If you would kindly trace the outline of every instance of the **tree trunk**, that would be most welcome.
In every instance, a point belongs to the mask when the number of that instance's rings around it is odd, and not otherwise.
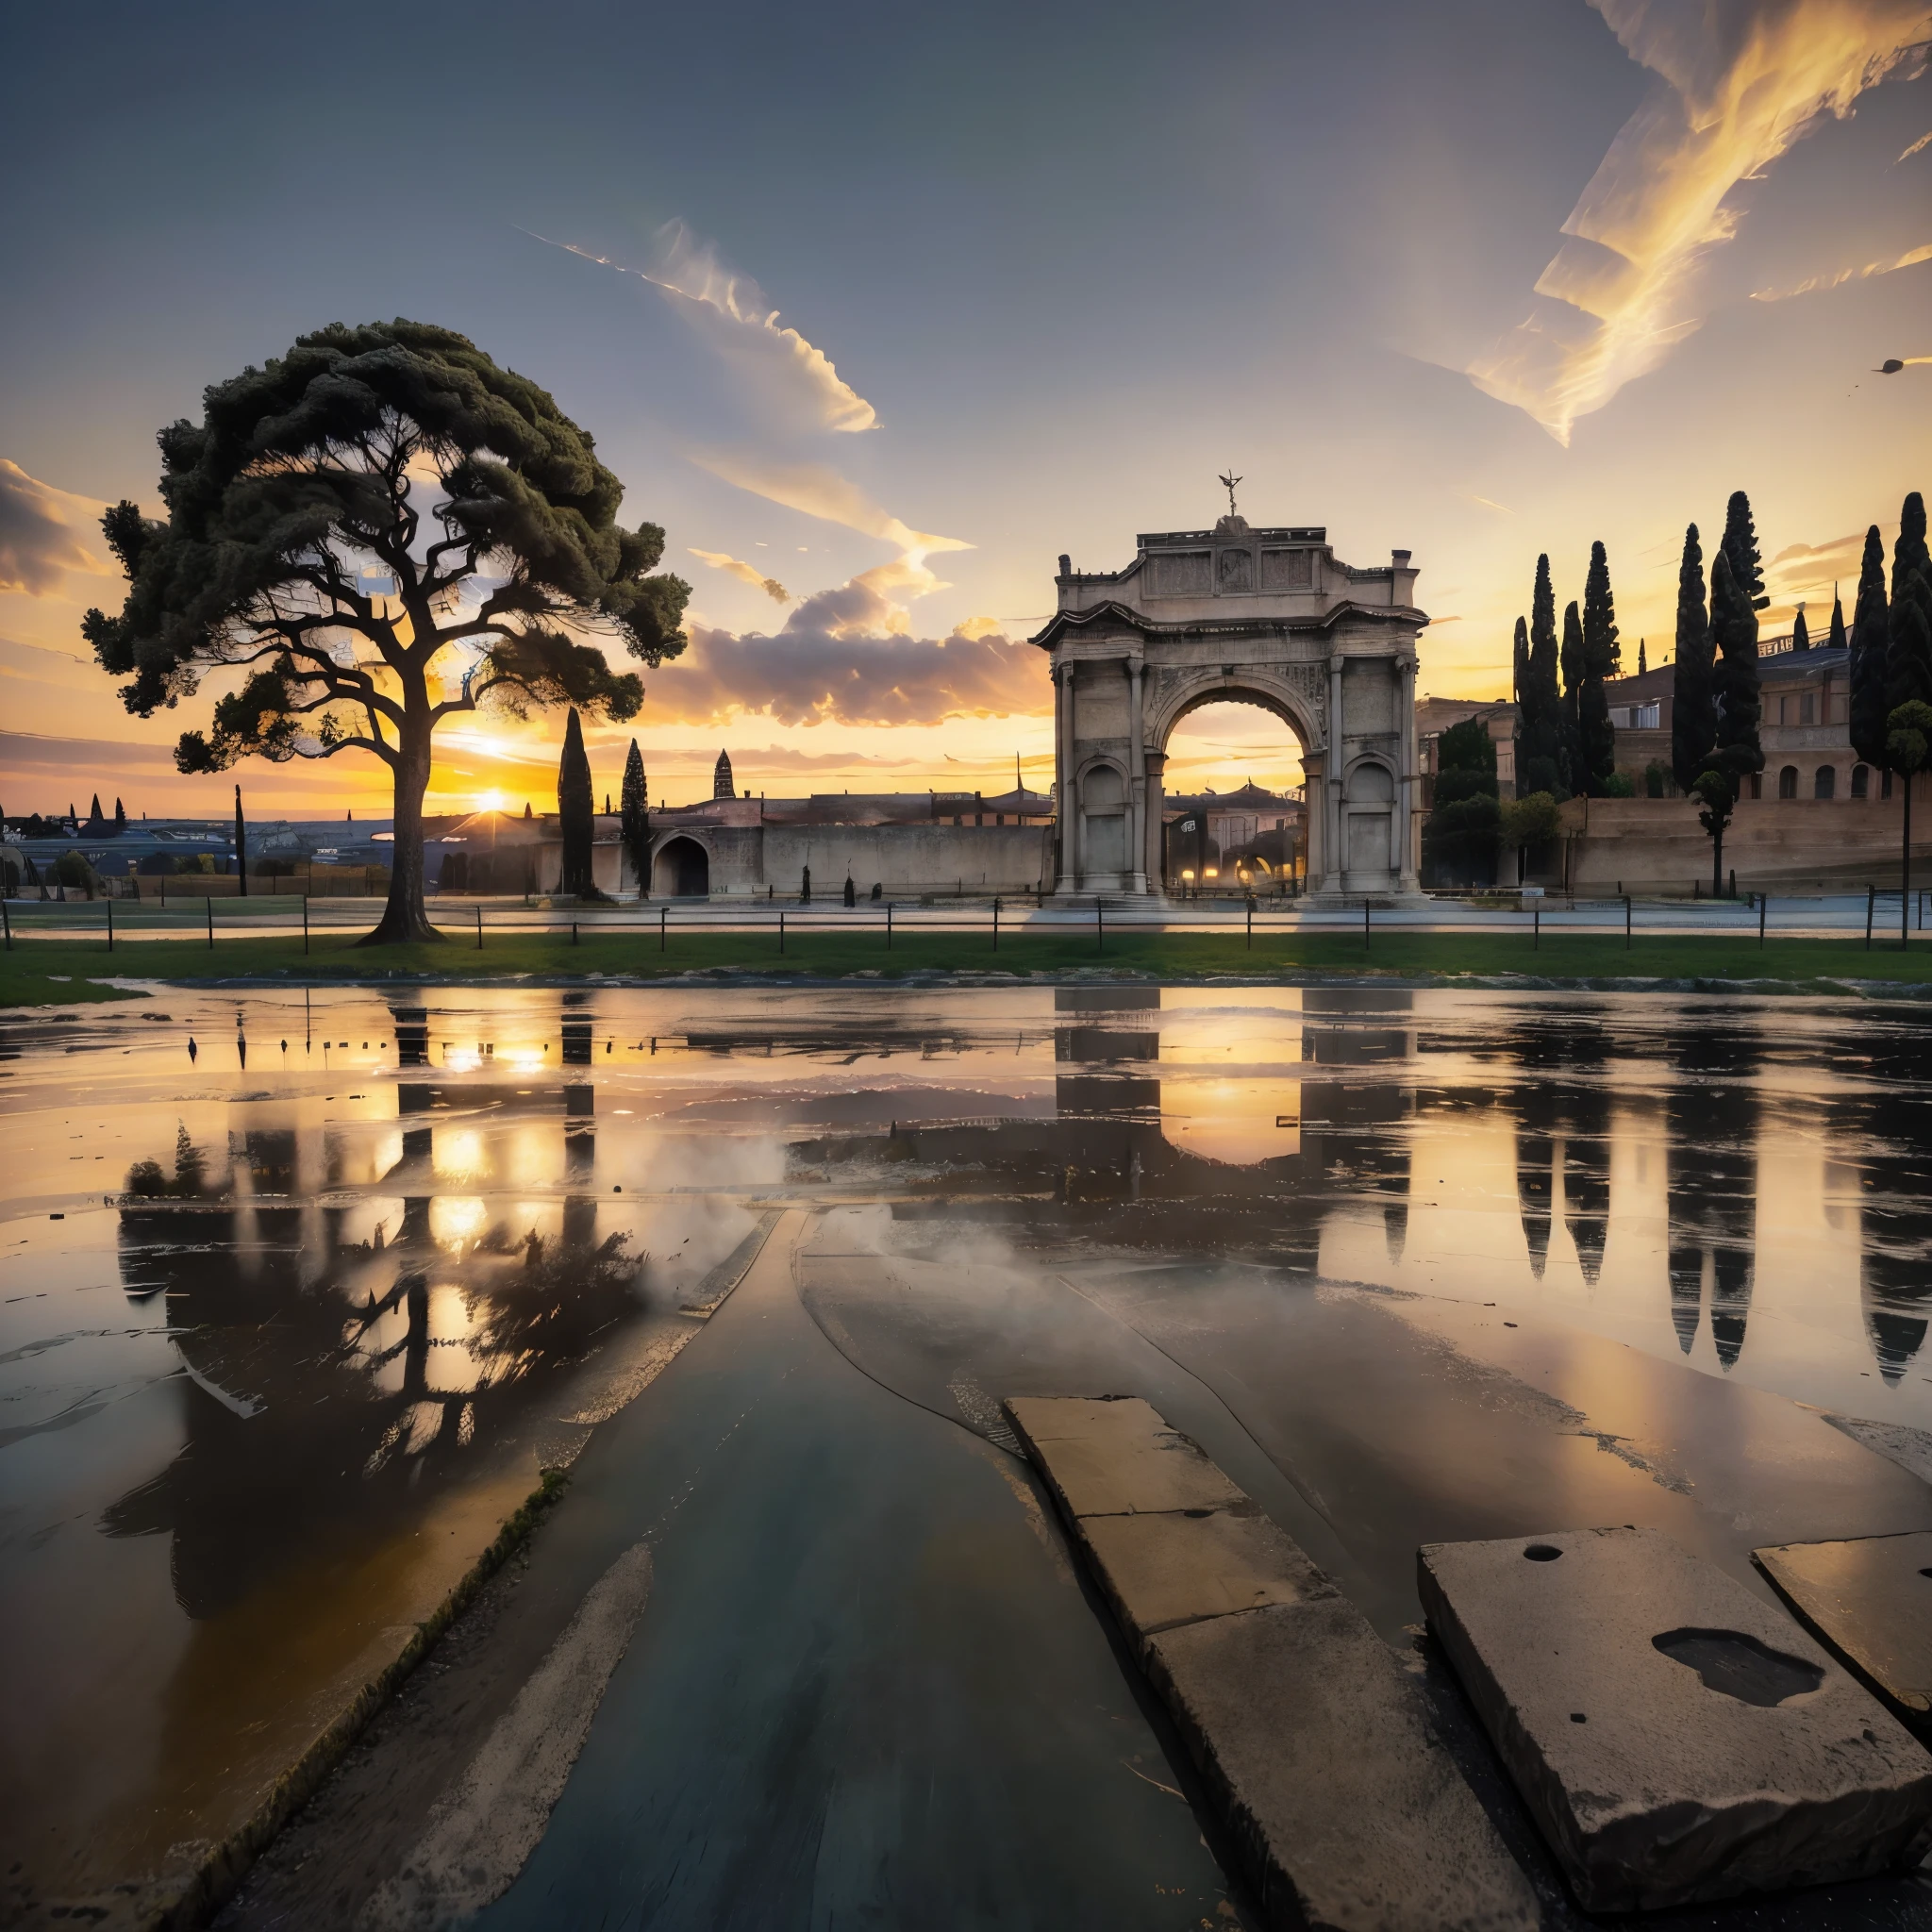
[[[1717,899],[1723,897],[1723,866],[1722,862],[1724,829],[1721,824],[1712,835],[1713,846],[1713,880],[1712,898]]]
[[[425,909],[423,802],[430,769],[431,738],[426,693],[419,706],[410,695],[394,775],[393,833],[391,885],[385,911],[375,927],[357,943],[363,945],[438,942],[442,937],[428,922]]]

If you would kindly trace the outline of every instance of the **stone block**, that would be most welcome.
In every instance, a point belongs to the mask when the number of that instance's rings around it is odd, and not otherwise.
[[[1879,1873],[1914,1864],[1932,1843],[1932,1759],[1851,1675],[1794,1624],[1714,1566],[1690,1556],[1660,1532],[1626,1528],[1569,1531],[1493,1542],[1425,1545],[1419,1553],[1420,1591],[1430,1623],[1584,1908],[1594,1911],[1654,1908]]]
[[[1357,1610],[1333,1590],[1319,1599],[1195,1621],[1149,1637],[1146,1666],[1240,1843],[1270,1924],[1363,1932],[1528,1932],[1539,1921],[1530,1889],[1431,1728],[1413,1682]]]
[[[1759,1567],[1809,1628],[1917,1729],[1932,1733],[1932,1531],[1772,1547],[1754,1552]]]
[[[1014,1398],[1006,1405],[1016,1427],[1069,1516],[1228,1508],[1248,1499],[1189,1439],[1168,1426],[1152,1406],[1138,1398]]]
[[[1530,1932],[1538,1921],[1534,1894],[1433,1730],[1416,1681],[1332,1581],[1194,1444],[1141,1400],[1013,1398],[1005,1406],[1158,1692],[1163,1697],[1236,1840],[1270,1924],[1341,1932]]]
[[[1097,1570],[1104,1591],[1126,1628],[1146,1636],[1180,1624],[1335,1594],[1335,1586],[1273,1522],[1261,1514],[1203,1509],[1176,1514],[1092,1516],[1077,1519],[1076,1528]]]

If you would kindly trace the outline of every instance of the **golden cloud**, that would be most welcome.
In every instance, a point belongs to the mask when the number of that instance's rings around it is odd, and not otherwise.
[[[725,553],[716,553],[691,546],[689,553],[712,568],[720,570],[761,591],[777,602],[783,604],[791,601],[791,594],[780,582],[760,571],[756,565],[732,557]]]
[[[39,482],[11,461],[0,458],[0,589],[41,597],[58,592],[67,575],[111,575],[111,565],[78,534],[96,531],[106,504]]]
[[[1847,116],[1858,95],[1886,75],[1919,65],[1928,22],[1924,0],[1769,0],[1748,7],[1662,5],[1657,0],[1591,0],[1631,57],[1657,75],[1643,102],[1621,129],[1561,230],[1567,238],[1534,286],[1541,301],[1491,356],[1467,371],[1480,390],[1528,413],[1566,445],[1577,418],[1604,408],[1626,383],[1654,368],[1699,325],[1690,285],[1702,258],[1735,234],[1740,215],[1726,201],[1736,185],[1770,167],[1824,115]]]

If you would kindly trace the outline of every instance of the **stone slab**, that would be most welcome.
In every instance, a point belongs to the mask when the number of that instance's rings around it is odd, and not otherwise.
[[[1141,1400],[1014,1398],[1005,1406],[1157,1691],[1162,1696],[1240,1851],[1269,1925],[1331,1932],[1529,1932],[1539,1922],[1534,1893],[1432,1728],[1417,1682],[1333,1582],[1194,1444]]]
[[[1932,1531],[1770,1547],[1754,1552],[1758,1567],[1813,1632],[1916,1728],[1932,1731]]]
[[[1530,1889],[1432,1730],[1412,1679],[1355,1607],[1334,1591],[1311,1601],[1205,1619],[1152,1635],[1146,1646],[1149,1672],[1256,1874],[1263,1912],[1274,1924],[1398,1932],[1440,1932],[1442,1927],[1526,1928],[1538,1923]]]
[[[1069,1516],[1226,1508],[1247,1501],[1243,1493],[1183,1435],[1170,1428],[1151,1405],[1138,1398],[1014,1398],[1005,1406]]]
[[[1079,1520],[1078,1532],[1096,1568],[1103,1590],[1124,1627],[1144,1637],[1181,1624],[1335,1594],[1335,1586],[1274,1523],[1250,1507],[1249,1512],[1214,1511],[1087,1517]]]
[[[1737,1581],[1655,1531],[1624,1528],[1573,1531],[1491,1542],[1425,1545],[1419,1553],[1420,1591],[1430,1623],[1584,1908],[1595,1911],[1654,1908],[1880,1873],[1915,1864],[1932,1843],[1932,1760],[1896,1720],[1810,1637]]]

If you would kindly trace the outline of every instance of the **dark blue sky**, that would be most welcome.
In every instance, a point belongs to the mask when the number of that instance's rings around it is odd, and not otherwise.
[[[1242,509],[1258,521],[1321,521],[1355,561],[1413,548],[1433,614],[1424,684],[1447,691],[1494,689],[1537,551],[1558,558],[1559,596],[1576,595],[1590,539],[1609,542],[1627,635],[1666,628],[1675,541],[1740,485],[1753,491],[1769,553],[1803,544],[1787,592],[1837,567],[1824,548],[1895,508],[1926,448],[1932,370],[1865,375],[1885,355],[1926,354],[1928,264],[1888,269],[1932,238],[1932,149],[1898,158],[1932,124],[1928,84],[1898,73],[1802,140],[1751,123],[1725,92],[1741,75],[1796,113],[1874,46],[1906,39],[1907,0],[1790,0],[1718,8],[1701,42],[1689,6],[1519,0],[1458,7],[865,7],[414,6],[7,8],[0,77],[0,456],[44,491],[19,513],[89,536],[83,499],[153,498],[156,426],[197,410],[200,390],[324,322],[405,314],[449,324],[557,392],[629,486],[626,514],[663,521],[705,627],[775,631],[787,614],[750,579],[768,571],[801,601],[886,565],[872,631],[940,640],[958,625],[1021,634],[1046,612],[1056,552],[1097,568],[1125,561],[1136,529],[1197,525],[1217,512],[1219,469],[1243,471]],[[114,591],[48,554],[34,584],[0,596],[0,663],[17,728],[162,740],[185,721],[130,728],[99,677],[66,658],[77,608]],[[1048,739],[1040,718],[956,721],[941,692],[924,720],[753,718],[728,735],[808,757],[929,758],[938,734],[980,755]],[[658,678],[651,715],[667,748],[716,740],[728,659],[695,651],[682,675]],[[1565,249],[1562,292],[1596,301],[1604,261],[1616,267],[1607,321],[1532,290],[1557,250],[1603,167],[1622,255],[1592,239]],[[834,429],[787,327],[826,358],[879,426]],[[1735,239],[1694,236],[1707,178],[1733,164],[1762,178],[1726,189]],[[696,299],[729,272],[756,280],[778,324]],[[1619,129],[1660,110],[1688,127],[1618,163]],[[526,230],[676,282],[682,296],[544,244]],[[973,547],[908,554],[887,521]],[[874,507],[828,520],[828,476]],[[1849,270],[1840,287],[1762,300]]]

